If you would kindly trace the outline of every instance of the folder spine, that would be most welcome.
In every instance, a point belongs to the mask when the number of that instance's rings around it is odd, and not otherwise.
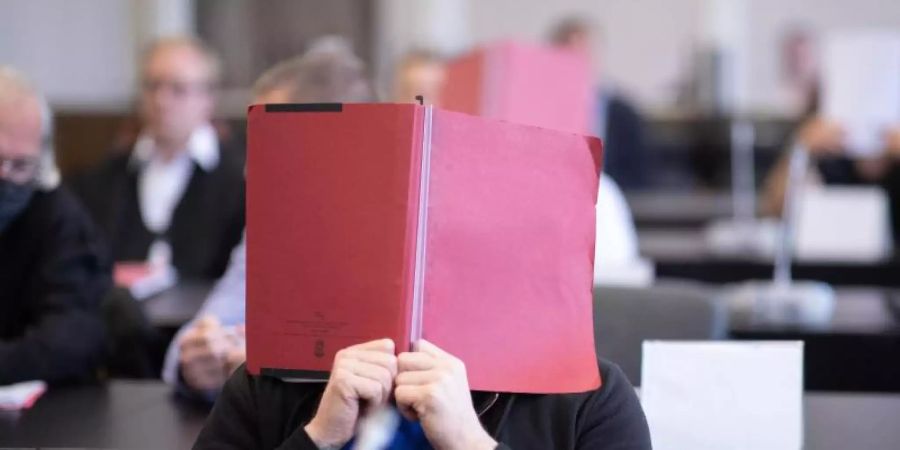
[[[433,121],[433,106],[425,106],[422,139],[421,168],[419,187],[419,203],[416,236],[416,244],[412,309],[410,332],[410,345],[414,347],[422,335],[424,296],[425,265],[427,254],[427,229],[429,190],[430,181]]]

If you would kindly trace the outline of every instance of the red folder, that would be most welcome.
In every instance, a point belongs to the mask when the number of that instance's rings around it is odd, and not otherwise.
[[[576,392],[598,388],[600,381],[593,342],[592,285],[595,205],[601,145],[596,138],[485,119],[412,104],[251,105],[248,118],[247,205],[247,323],[248,367],[251,373],[309,380],[326,379],[336,350],[373,339],[391,337],[403,351],[421,336],[464,360],[472,390],[539,393]]]
[[[450,110],[548,128],[593,135],[595,102],[594,85],[590,63],[586,55],[569,50],[549,46],[511,42],[499,42],[482,47],[449,63],[447,71],[447,79],[441,95],[442,107]]]

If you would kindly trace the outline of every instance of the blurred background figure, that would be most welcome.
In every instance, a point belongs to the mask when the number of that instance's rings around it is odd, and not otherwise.
[[[400,60],[395,68],[393,88],[391,97],[393,102],[414,102],[416,96],[422,95],[425,103],[437,106],[441,106],[441,92],[446,80],[445,59],[435,52],[422,49],[417,49],[406,53]]]
[[[811,114],[818,107],[819,77],[819,49],[817,45],[816,36],[812,30],[803,26],[794,26],[784,33],[780,45],[780,59],[781,93],[786,113],[798,117]]]
[[[29,380],[42,380],[52,383],[94,379],[105,348],[105,334],[100,312],[101,298],[110,286],[110,268],[105,248],[87,215],[73,196],[59,185],[59,175],[54,161],[51,113],[41,94],[19,74],[8,67],[0,66],[0,385]]]
[[[217,86],[220,75],[218,57],[196,38],[173,37],[157,40],[145,51],[142,62],[139,106],[142,128],[136,142],[128,149],[114,149],[111,157],[94,169],[80,176],[73,185],[109,240],[116,263],[136,262],[139,266],[148,261],[154,265],[171,265],[182,279],[214,279],[224,274],[230,252],[239,241],[244,224],[243,150],[240,145],[220,140],[210,121],[214,110]],[[117,270],[117,284],[129,284],[127,270]]]
[[[209,399],[213,399],[234,369],[244,362],[246,356],[243,328],[245,320],[245,283],[246,279],[245,244],[241,243],[233,252],[228,270],[218,282],[194,320],[182,328],[173,341],[166,356],[163,378],[185,395]],[[366,74],[366,65],[354,54],[350,44],[329,38],[315,42],[304,55],[280,62],[261,75],[253,87],[254,103],[279,103],[368,102],[375,101],[371,84]]]
[[[643,120],[637,109],[612,86],[610,81],[601,77],[598,83],[595,113],[597,134],[604,142],[604,172],[612,177],[625,190],[645,188],[649,185],[653,165],[652,157],[647,147]],[[595,36],[602,36],[602,31],[586,20],[578,17],[568,17],[558,22],[553,28],[550,34],[550,40],[556,46],[589,55],[595,54],[592,44]],[[601,61],[594,65],[602,68],[606,62]]]

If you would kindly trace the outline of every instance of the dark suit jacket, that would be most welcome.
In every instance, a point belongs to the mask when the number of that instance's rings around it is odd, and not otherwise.
[[[0,233],[0,385],[38,379],[53,383],[95,378],[94,370],[102,361],[105,342],[104,325],[100,310],[101,298],[110,288],[110,265],[106,249],[90,219],[73,196],[62,187],[49,192],[36,191],[25,210]]]
[[[245,197],[243,167],[243,151],[235,146],[220,142],[220,156],[218,165],[208,172],[195,163],[191,179],[174,211],[169,229],[162,237],[171,244],[173,264],[181,278],[213,280],[220,277],[226,269],[231,251],[240,240],[245,221],[244,210]],[[113,157],[96,168],[73,179],[72,186],[109,240],[115,261],[137,261],[146,259],[150,245],[157,237],[145,227],[141,217],[137,190],[139,166],[130,163],[130,153],[123,154]]]
[[[604,148],[604,172],[611,176],[623,190],[628,190],[644,188],[648,186],[652,173],[653,162],[647,146],[643,120],[635,108],[630,105],[624,98],[615,94],[599,95],[599,102],[605,102],[606,114],[606,124]]]

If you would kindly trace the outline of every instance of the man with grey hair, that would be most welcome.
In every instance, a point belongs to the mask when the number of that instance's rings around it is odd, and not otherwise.
[[[113,156],[96,168],[73,180],[73,187],[109,241],[114,260],[125,268],[136,263],[141,266],[149,261],[174,268],[182,279],[214,280],[224,274],[230,253],[240,240],[244,222],[243,150],[227,140],[220,139],[211,122],[215,104],[219,73],[218,59],[200,40],[190,37],[169,37],[160,39],[148,47],[142,63],[139,108],[142,130],[132,148],[113,151]]]
[[[242,241],[232,254],[229,267],[225,275],[220,279],[194,321],[184,326],[174,339],[166,355],[163,377],[166,381],[177,386],[182,393],[201,396],[212,401],[232,371],[245,361],[245,347],[243,337],[243,326],[245,319],[245,245]],[[260,76],[253,90],[255,103],[367,102],[374,100],[371,86],[365,74],[365,65],[348,46],[329,38],[319,41],[301,56],[289,59],[275,65]]]
[[[105,334],[99,308],[100,300],[111,284],[109,263],[102,245],[89,218],[72,195],[60,187],[51,144],[51,115],[45,101],[29,82],[12,69],[0,66],[0,293],[0,385],[22,381],[40,379],[51,383],[90,379],[103,356]]]

